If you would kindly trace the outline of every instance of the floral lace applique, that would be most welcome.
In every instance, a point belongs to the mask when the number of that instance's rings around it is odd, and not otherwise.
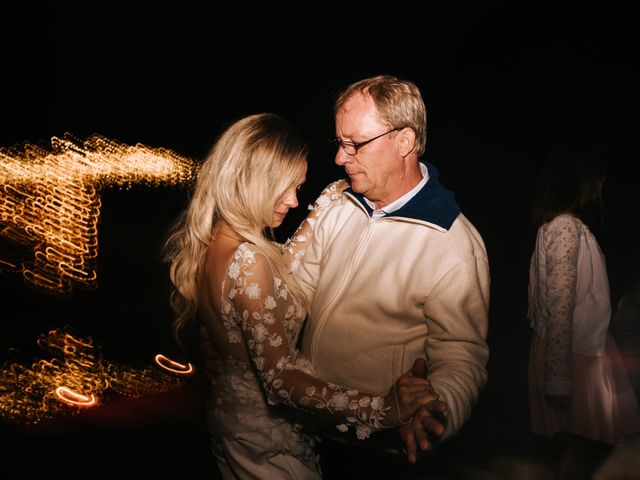
[[[313,204],[308,206],[310,212],[291,237],[287,240],[283,246],[283,252],[285,256],[285,262],[290,268],[290,272],[294,271],[299,267],[301,258],[304,256],[308,242],[312,235],[317,221],[321,218],[332,203],[342,198],[342,192],[347,185],[346,180],[338,180],[326,186]]]
[[[243,243],[238,248],[229,267],[223,287],[222,305],[223,323],[228,332],[229,342],[234,343],[244,341],[263,387],[269,404],[273,405],[280,404],[315,413],[326,414],[343,421],[336,427],[344,432],[351,426],[355,426],[357,437],[361,439],[367,438],[372,431],[383,429],[381,421],[389,407],[385,407],[383,397],[370,395],[320,380],[300,365],[301,355],[295,348],[305,314],[299,302],[290,293],[266,255],[254,250],[251,244]]]

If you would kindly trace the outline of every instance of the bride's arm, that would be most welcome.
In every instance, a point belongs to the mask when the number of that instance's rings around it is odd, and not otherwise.
[[[263,254],[257,252],[252,256],[239,258],[237,267],[232,270],[238,274],[228,295],[229,303],[244,337],[244,341],[270,404],[282,404],[312,413],[328,415],[335,420],[338,429],[342,431],[355,427],[358,438],[367,438],[371,432],[400,425],[402,419],[410,418],[414,411],[423,404],[427,395],[428,380],[406,375],[402,376],[384,397],[324,381],[301,369],[296,361],[299,352],[292,348],[300,328],[299,323],[303,313],[292,299],[284,282],[275,274],[270,262]]]
[[[283,244],[283,255],[285,263],[290,271],[294,271],[305,253],[306,248],[313,234],[316,223],[322,216],[333,202],[341,198],[343,192],[349,185],[346,180],[342,179],[331,183],[325,187],[313,204],[309,206],[309,213],[291,237]]]

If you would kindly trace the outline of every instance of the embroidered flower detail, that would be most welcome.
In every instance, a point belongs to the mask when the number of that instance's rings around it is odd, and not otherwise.
[[[259,324],[254,325],[252,334],[255,341],[259,343],[262,343],[265,339],[268,336],[269,332],[266,327],[262,324],[259,323]]]
[[[228,274],[229,278],[233,279],[237,279],[240,273],[240,268],[237,262],[232,262],[230,266],[229,265]]]
[[[279,358],[276,364],[276,368],[279,370],[283,370],[284,369],[287,362],[287,361],[284,357],[280,357],[282,358]]]
[[[246,287],[245,290],[246,294],[248,295],[249,299],[254,300],[259,299],[261,295],[261,289],[258,283],[252,283]]]
[[[265,308],[271,310],[275,308],[276,308],[277,304],[275,300],[272,296],[269,295],[266,299],[265,302]]]
[[[335,409],[339,411],[347,409],[349,403],[349,399],[346,393],[342,392],[334,392],[330,400],[329,404],[335,407]]]
[[[356,427],[356,435],[359,440],[363,440],[369,438],[370,435],[372,431],[371,427],[367,425],[362,424],[358,424]]]
[[[331,199],[327,196],[322,195],[317,198],[315,205],[321,209],[325,208],[331,203]]]
[[[265,359],[262,357],[255,357],[254,362],[255,360],[256,368],[260,371],[262,371],[264,367],[264,363]]]
[[[271,325],[275,323],[275,317],[272,312],[267,312],[263,314],[263,322],[268,325]]]
[[[289,392],[288,392],[285,390],[279,390],[278,393],[281,398],[285,399],[289,398]]]
[[[384,407],[384,401],[383,397],[377,396],[371,400],[371,406],[372,410],[377,411],[383,411]]]
[[[290,306],[289,306],[285,314],[284,318],[288,320],[289,319],[295,315],[296,310],[294,306],[292,305]]]
[[[287,289],[283,287],[284,288],[279,289],[277,293],[278,295],[278,297],[282,298],[286,301],[288,298],[288,291]]]
[[[269,369],[266,373],[264,378],[267,383],[272,383],[275,376],[275,372],[274,369]]]

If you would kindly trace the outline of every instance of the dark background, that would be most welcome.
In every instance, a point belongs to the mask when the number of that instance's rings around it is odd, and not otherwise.
[[[535,177],[546,150],[558,140],[574,135],[608,153],[608,175],[605,187],[607,229],[599,240],[607,257],[613,304],[640,273],[636,175],[638,126],[637,24],[626,2],[450,2],[446,5],[390,3],[279,2],[257,4],[150,4],[148,8],[116,3],[14,7],[3,12],[0,46],[1,147],[47,142],[68,132],[81,139],[95,133],[126,143],[168,148],[199,161],[225,126],[243,115],[264,111],[279,112],[298,126],[311,145],[308,181],[301,194],[301,206],[311,202],[325,184],[341,176],[326,140],[333,137],[333,95],[350,82],[385,72],[414,81],[423,93],[428,110],[428,143],[425,159],[438,166],[443,183],[454,192],[463,211],[482,234],[489,253],[492,281],[489,382],[466,431],[480,430],[499,415],[492,434],[508,436],[527,431],[526,368],[529,333],[526,318],[527,269],[535,234],[529,223],[528,211]],[[1,318],[0,361],[8,360],[8,348],[32,351],[38,333],[70,324],[102,345],[105,358],[129,364],[143,364],[159,351],[178,354],[170,333],[169,285],[160,250],[169,227],[189,198],[185,188],[139,186],[131,189],[104,188],[99,230],[98,290],[74,292],[71,297],[59,298],[31,289],[18,274],[0,271]],[[17,449],[38,452],[49,442],[31,429],[20,431]],[[176,402],[187,420],[168,428],[190,437],[188,428],[198,424],[197,408]],[[284,240],[306,213],[301,207],[288,217],[278,234]],[[148,428],[162,430],[167,417],[146,408]],[[199,430],[186,442],[199,453],[206,439]],[[59,426],[57,438],[68,440],[68,427]],[[132,445],[140,440],[126,433]]]

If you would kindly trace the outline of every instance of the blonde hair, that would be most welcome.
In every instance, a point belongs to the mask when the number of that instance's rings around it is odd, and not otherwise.
[[[289,277],[283,261],[281,251],[264,233],[267,227],[273,237],[271,226],[275,205],[284,193],[305,169],[308,150],[306,143],[296,134],[289,123],[281,117],[269,112],[245,117],[235,122],[225,130],[210,150],[200,168],[190,203],[171,229],[165,245],[165,261],[170,262],[170,277],[172,284],[171,305],[175,315],[174,334],[179,344],[183,346],[182,338],[186,327],[192,326],[198,310],[198,286],[206,256],[208,246],[221,220],[225,220],[241,237],[259,247],[271,260],[294,296],[301,300],[305,299],[293,277]]]
[[[416,143],[414,149],[417,156],[423,155],[425,151],[427,138],[427,110],[419,89],[414,83],[387,75],[381,75],[361,80],[348,86],[337,98],[334,107],[334,114],[338,113],[348,99],[357,94],[369,95],[373,100],[380,118],[391,128],[403,128],[408,127],[414,130],[416,137]]]

